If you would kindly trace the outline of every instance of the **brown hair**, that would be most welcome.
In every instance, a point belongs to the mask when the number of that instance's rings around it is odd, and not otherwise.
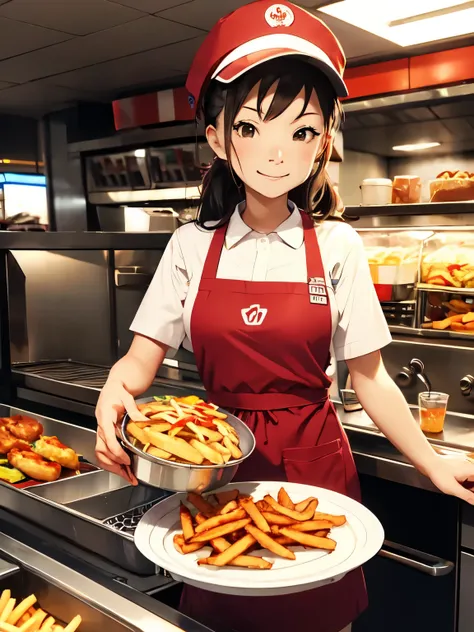
[[[291,56],[272,60],[258,65],[230,84],[226,84],[213,80],[209,85],[202,102],[203,117],[206,126],[216,126],[218,117],[224,108],[224,134],[227,156],[231,156],[233,126],[236,117],[253,88],[259,83],[258,111],[273,84],[277,84],[275,96],[264,120],[273,120],[282,114],[304,89],[305,100],[303,114],[314,90],[318,96],[324,119],[325,132],[335,132],[340,124],[342,110],[335,91],[324,73],[303,59]],[[204,177],[197,224],[204,228],[211,228],[207,223],[213,222],[213,228],[225,224],[230,218],[237,204],[246,199],[243,184],[228,161],[216,157]],[[289,198],[300,208],[319,220],[328,218],[337,211],[338,200],[326,171],[330,149],[328,144],[317,158],[311,175],[305,183],[289,192]]]

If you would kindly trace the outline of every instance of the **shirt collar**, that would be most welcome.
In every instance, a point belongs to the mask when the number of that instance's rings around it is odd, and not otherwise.
[[[301,216],[299,210],[293,202],[289,201],[288,203],[291,213],[289,217],[276,228],[273,232],[277,234],[283,242],[295,249],[299,248],[303,244],[304,238],[304,233]],[[231,249],[233,247],[253,231],[243,220],[241,214],[243,210],[245,202],[241,202],[236,208],[229,221],[226,234],[225,244],[227,249]]]

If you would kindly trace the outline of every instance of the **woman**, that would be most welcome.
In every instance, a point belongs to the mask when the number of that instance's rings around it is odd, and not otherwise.
[[[373,287],[363,247],[357,233],[345,223],[332,219],[339,203],[325,172],[340,114],[338,97],[347,94],[342,77],[345,61],[340,45],[329,29],[313,15],[289,3],[277,5],[261,0],[243,7],[218,23],[201,47],[189,75],[188,86],[205,121],[207,139],[217,158],[205,177],[198,222],[181,227],[172,237],[132,327],[136,335],[128,354],[114,366],[97,405],[97,455],[102,466],[135,482],[128,458],[115,439],[114,426],[126,410],[136,421],[142,418],[133,400],[150,386],[169,348],[191,347],[210,400],[240,415],[257,436],[257,451],[239,470],[240,480],[278,480],[320,485],[359,499],[357,475],[349,445],[328,396],[334,365],[331,358],[347,363],[358,398],[377,426],[404,454],[442,490],[474,503],[474,495],[459,484],[474,474],[474,466],[439,458],[418,429],[403,396],[384,369],[379,350],[390,342],[390,336]],[[184,587],[182,610],[217,631],[253,632],[261,629],[338,632],[350,624],[367,605],[363,575],[359,569],[334,585],[289,597],[240,599]]]

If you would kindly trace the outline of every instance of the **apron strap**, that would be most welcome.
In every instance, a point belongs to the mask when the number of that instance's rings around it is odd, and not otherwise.
[[[313,219],[304,211],[300,211],[304,230],[304,240],[306,259],[307,273],[308,279],[312,277],[319,277],[325,279],[325,275],[319,246],[317,238]]]
[[[299,211],[301,214],[304,233],[304,240],[308,278],[313,277],[320,277],[324,278],[324,270],[314,225],[312,218],[305,211]],[[204,264],[202,276],[203,279],[216,279],[221,254],[225,241],[227,225],[223,225],[216,230],[213,236],[206,259]]]
[[[227,227],[227,225],[224,225],[215,230],[204,265],[202,275],[202,279],[213,279],[217,278],[218,267],[223,246],[224,246]]]

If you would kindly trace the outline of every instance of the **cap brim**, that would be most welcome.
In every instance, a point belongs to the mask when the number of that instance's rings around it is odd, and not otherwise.
[[[304,51],[291,48],[268,48],[268,49],[252,52],[232,61],[227,65],[219,67],[213,78],[224,83],[230,83],[251,69],[267,61],[284,56],[293,55],[299,56],[315,66],[325,74],[333,86],[338,97],[348,97],[348,90],[343,80],[333,66],[328,64],[321,50],[321,56],[318,56],[318,50],[313,50],[310,55]]]

